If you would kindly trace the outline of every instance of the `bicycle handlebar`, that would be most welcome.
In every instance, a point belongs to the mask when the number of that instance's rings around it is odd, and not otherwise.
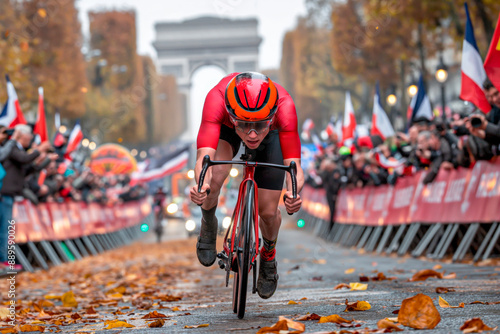
[[[210,166],[217,165],[232,164],[243,165],[253,167],[267,167],[279,169],[284,170],[290,173],[292,184],[292,197],[295,199],[297,196],[297,182],[296,178],[297,168],[295,161],[292,161],[289,166],[280,165],[268,163],[264,163],[249,161],[212,161],[209,156],[210,155],[205,155],[203,159],[203,163],[198,184],[198,192],[201,192],[202,187],[205,177],[207,171]],[[291,213],[288,214],[291,215]]]

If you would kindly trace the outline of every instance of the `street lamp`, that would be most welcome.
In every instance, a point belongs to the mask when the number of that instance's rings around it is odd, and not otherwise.
[[[389,106],[390,105],[391,107],[395,105],[397,101],[397,98],[395,94],[391,94],[389,95],[388,95],[386,100]]]
[[[410,97],[411,97],[415,96],[418,90],[417,84],[413,83],[409,86],[408,85],[407,91]]]
[[[443,59],[442,52],[440,55],[439,63],[436,69],[435,77],[437,81],[441,84],[441,98],[442,110],[444,116],[445,110],[445,83],[448,77],[448,69],[446,65],[444,64]]]

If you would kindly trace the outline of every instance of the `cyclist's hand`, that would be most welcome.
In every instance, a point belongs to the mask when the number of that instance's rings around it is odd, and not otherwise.
[[[284,196],[284,202],[286,210],[289,214],[291,214],[299,211],[301,207],[302,201],[302,200],[299,194],[297,194],[297,198],[294,199],[292,196],[293,195],[291,191],[287,191]]]
[[[201,192],[198,192],[198,185],[193,186],[190,191],[190,198],[192,202],[198,205],[202,205],[206,199],[209,191],[211,187],[207,184],[203,184]]]

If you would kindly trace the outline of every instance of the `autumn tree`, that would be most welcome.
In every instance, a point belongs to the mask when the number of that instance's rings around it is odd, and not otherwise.
[[[31,74],[33,90],[40,86],[44,86],[45,96],[45,102],[49,112],[53,112],[55,108],[60,111],[62,117],[72,119],[81,117],[85,111],[85,96],[81,90],[87,85],[85,70],[85,61],[81,51],[82,41],[82,33],[74,0],[59,1],[41,0],[27,0],[23,2],[28,24],[25,31],[29,37],[32,52],[28,70]]]

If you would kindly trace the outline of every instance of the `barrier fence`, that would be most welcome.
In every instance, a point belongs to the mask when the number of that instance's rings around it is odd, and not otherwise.
[[[500,159],[495,162],[479,161],[470,169],[461,168],[449,171],[441,171],[433,182],[425,185],[422,182],[428,172],[422,171],[413,176],[400,178],[395,186],[388,185],[347,190],[341,190],[337,197],[335,223],[331,225],[325,190],[305,186],[302,194],[304,213],[311,221],[315,227],[315,232],[334,242],[371,251],[391,253],[397,251],[400,256],[410,251],[413,256],[425,255],[429,257],[440,259],[453,250],[453,260],[461,260],[469,252],[474,253],[474,260],[487,259],[490,255],[499,253],[500,222]]]
[[[102,252],[131,242],[139,236],[139,227],[142,222],[152,222],[151,205],[146,198],[141,200],[108,206],[101,205],[96,203],[73,202],[59,203],[53,202],[34,205],[27,200],[16,202],[13,208],[13,219],[15,226],[16,258],[25,270],[32,271],[36,265],[48,270],[49,264],[57,264],[81,258],[90,254],[94,255]]]

